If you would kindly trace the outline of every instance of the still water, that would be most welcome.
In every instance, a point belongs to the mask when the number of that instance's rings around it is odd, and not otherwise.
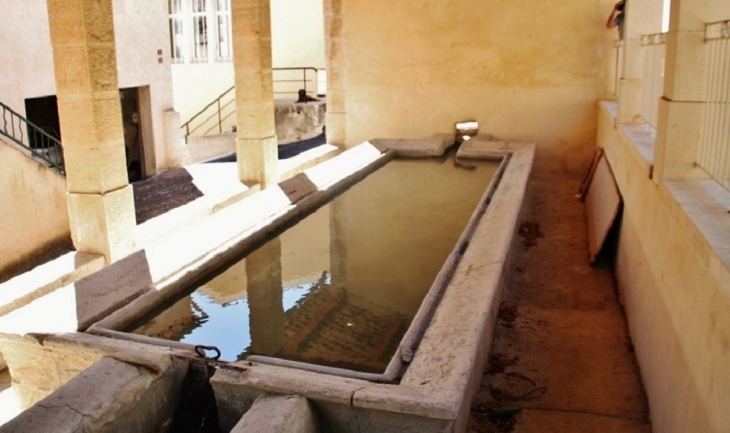
[[[498,166],[496,162],[471,163],[469,167],[455,166],[452,157],[441,160],[397,160],[393,161],[237,263],[175,302],[133,332],[193,344],[214,345],[220,349],[224,360],[241,360],[251,353],[367,372],[383,372],[436,275],[456,242]]]

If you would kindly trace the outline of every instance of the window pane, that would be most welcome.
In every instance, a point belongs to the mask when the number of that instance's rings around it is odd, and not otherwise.
[[[182,0],[169,0],[168,3],[169,13],[172,14],[177,14],[181,12],[182,8]]]
[[[230,47],[229,40],[229,15],[218,16],[218,56],[222,59],[227,59],[231,57]]]
[[[197,16],[193,18],[194,40],[194,60],[203,60],[207,59],[207,18],[204,16]]]

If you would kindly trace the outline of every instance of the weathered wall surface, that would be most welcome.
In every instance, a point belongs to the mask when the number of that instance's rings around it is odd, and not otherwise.
[[[0,213],[0,272],[31,255],[44,251],[46,247],[53,246],[69,238],[70,232],[66,199],[66,183],[64,178],[37,162],[31,159],[20,151],[0,140],[0,160],[2,164],[0,171],[0,200],[4,205],[5,211]]]
[[[455,0],[450,2],[373,0],[368,2],[353,0],[332,0],[341,4],[343,16],[341,26],[344,42],[327,55],[331,58],[341,50],[346,104],[346,146],[352,146],[374,137],[412,138],[453,131],[455,121],[478,119],[482,131],[495,134],[498,139],[534,142],[538,144],[536,167],[540,169],[577,171],[584,168],[595,142],[596,116],[595,102],[606,90],[602,78],[606,73],[605,60],[615,35],[605,29],[605,20],[611,9],[611,2],[572,0],[557,2]],[[329,36],[336,35],[340,26],[334,24]]]
[[[272,61],[274,67],[306,67],[325,68],[323,0],[302,0],[294,2],[290,0],[271,0],[272,40]]]
[[[652,426],[656,432],[683,432],[692,431],[715,432],[726,431],[730,421],[730,377],[727,373],[730,362],[730,273],[708,247],[698,242],[698,235],[682,208],[663,184],[656,184],[638,162],[627,140],[612,125],[612,119],[601,110],[598,144],[605,148],[608,159],[625,202],[617,258],[617,276],[631,334],[650,405]]]
[[[25,114],[24,98],[48,96],[56,94],[47,9],[45,0],[28,0],[21,2],[10,0],[0,0],[0,7],[6,24],[13,23],[18,25],[0,25],[0,38],[3,42],[3,48],[0,52],[0,101],[21,114]]]

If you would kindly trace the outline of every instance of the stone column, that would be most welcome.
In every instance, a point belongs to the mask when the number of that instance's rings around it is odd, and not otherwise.
[[[105,255],[107,262],[114,262],[135,250],[135,216],[133,192],[127,178],[125,149],[117,75],[112,0],[47,0],[58,101],[58,105],[67,178],[69,216],[72,239],[77,250]]]
[[[325,41],[327,76],[326,138],[328,143],[342,147],[346,145],[346,107],[344,87],[345,83],[343,23],[342,0],[324,0],[325,28]]]
[[[278,236],[245,258],[250,316],[251,349],[255,354],[271,356],[278,352],[283,345],[284,333],[284,321],[282,271],[281,260],[281,244]]]
[[[330,286],[339,289],[348,288],[348,281],[347,277],[348,271],[347,265],[349,252],[347,246],[348,233],[350,229],[348,215],[350,208],[348,201],[347,195],[335,198],[330,204],[329,221],[330,237],[330,271],[331,279]]]
[[[707,73],[706,63],[705,23],[702,18],[706,4],[704,0],[672,0],[671,6],[670,27],[667,39],[665,67],[664,95],[659,105],[655,159],[654,178],[657,182],[663,178],[704,178],[708,177],[704,171],[695,166],[701,137]]]
[[[236,147],[239,177],[241,181],[247,184],[260,184],[263,189],[278,182],[278,166],[277,139],[275,130],[274,99],[273,93],[270,6],[269,0],[232,0],[232,25],[236,107],[237,113],[237,134]]]
[[[626,18],[624,22],[623,56],[623,69],[620,73],[619,85],[617,93],[618,107],[618,123],[639,123],[643,122],[640,116],[644,60],[641,42],[642,35],[660,33],[662,21],[662,0],[626,0]]]

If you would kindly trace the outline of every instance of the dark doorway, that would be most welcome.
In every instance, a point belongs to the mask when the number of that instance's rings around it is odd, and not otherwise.
[[[129,182],[134,182],[144,178],[144,158],[141,119],[139,105],[139,88],[128,88],[126,89],[120,89],[120,96],[124,136],[127,167]]]
[[[61,137],[59,116],[58,112],[57,97],[53,95],[42,97],[25,99],[25,110],[27,120],[35,125],[53,137],[60,141]],[[28,138],[30,146],[33,148],[39,147],[40,143],[35,134],[29,134]]]
[[[25,116],[28,121],[53,138],[59,141],[61,140],[61,131],[58,110],[57,97],[54,95],[42,97],[25,99]],[[56,143],[49,139],[41,132],[29,125],[27,129],[28,145],[35,150],[37,155],[42,155],[46,160],[58,165],[63,165],[63,160],[62,149]]]

